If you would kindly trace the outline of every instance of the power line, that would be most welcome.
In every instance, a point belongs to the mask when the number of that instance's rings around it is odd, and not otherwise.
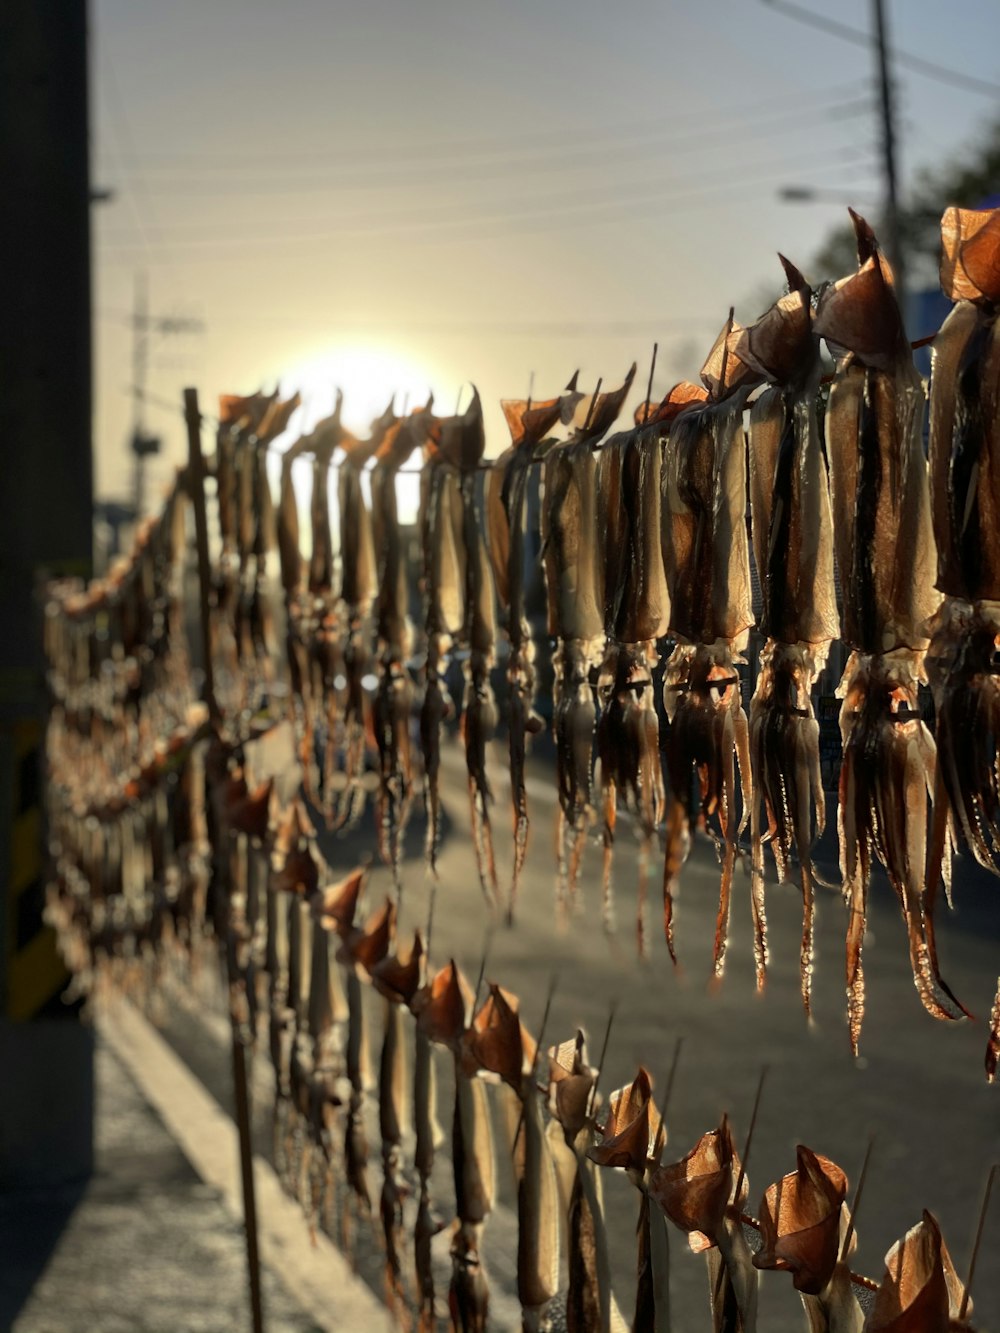
[[[302,194],[353,189],[394,189],[410,180],[430,185],[437,179],[461,183],[473,180],[499,180],[534,172],[549,175],[597,160],[601,168],[630,159],[644,161],[657,149],[674,154],[695,151],[722,140],[727,148],[772,140],[774,136],[865,115],[874,108],[871,95],[820,107],[812,104],[795,113],[788,112],[758,120],[743,117],[679,134],[671,131],[650,130],[626,144],[593,139],[570,146],[553,155],[550,150],[535,155],[508,155],[507,159],[480,160],[458,171],[450,166],[436,177],[428,165],[411,161],[391,167],[375,161],[366,169],[338,175],[311,171],[304,175],[282,177],[272,170],[262,182],[259,169],[244,180],[178,172],[173,178],[154,181],[156,193],[176,195],[260,195],[282,193],[294,189]]]
[[[369,162],[379,157],[381,167],[388,169],[393,161],[405,167],[422,155],[424,159],[444,160],[467,155],[480,156],[492,147],[504,153],[557,151],[568,140],[571,145],[580,143],[580,128],[575,126],[550,130],[532,130],[530,140],[519,147],[509,136],[481,136],[396,147],[388,155],[375,153],[369,148],[330,148],[326,146],[290,151],[283,146],[272,151],[238,154],[225,150],[178,153],[147,153],[142,160],[146,169],[171,170],[170,163],[200,163],[203,170],[214,170],[242,164],[251,169],[262,164],[273,167],[276,158],[281,162],[300,159],[313,165],[318,159]],[[806,98],[810,105],[858,97],[867,89],[866,81],[856,79],[822,89],[796,90],[743,104],[731,113],[742,121],[753,117],[756,112],[776,109],[790,102],[800,106]],[[649,117],[603,125],[603,137],[619,135],[628,138],[650,135]],[[690,110],[671,113],[671,124],[684,124],[693,120],[703,127],[707,119],[703,112]]]
[[[1000,83],[988,81],[894,47],[893,58],[896,63],[928,78],[944,84],[1000,99]],[[828,18],[790,0],[760,0],[763,4],[795,20],[826,32],[852,44],[870,49],[872,44],[871,35],[864,31]]]
[[[709,167],[679,178],[654,181],[648,168],[639,180],[612,181],[571,191],[560,189],[543,194],[533,191],[528,194],[504,195],[503,204],[513,206],[523,204],[558,204],[563,211],[569,205],[622,197],[640,200],[653,188],[656,193],[668,187],[684,188],[705,181],[715,189],[719,181],[719,168]],[[456,204],[446,199],[421,205],[407,204],[405,215],[392,223],[395,229],[410,231],[423,225],[435,225],[443,219],[455,218]],[[246,213],[243,217],[227,217],[224,222],[181,223],[170,228],[171,234],[187,244],[198,244],[197,238],[182,237],[181,233],[210,233],[209,240],[217,239],[221,231],[230,239],[240,239],[233,229],[240,221],[258,225],[260,218]],[[352,226],[362,227],[367,231],[382,226],[389,210],[371,207],[361,210],[337,210],[338,230],[347,230]],[[799,163],[814,165],[819,151],[815,146],[806,154],[769,156],[741,161],[739,170],[744,173],[780,165],[784,170]],[[872,148],[867,145],[849,145],[825,151],[825,156],[837,163],[857,167],[871,158]],[[327,219],[310,216],[274,220],[270,225],[282,228],[281,237],[287,240],[297,239],[289,229],[298,227],[313,228]],[[103,238],[108,244],[122,243],[122,237],[106,233]]]
[[[690,190],[677,189],[675,185],[651,182],[648,187],[616,188],[611,197],[599,197],[567,207],[549,207],[468,217],[455,217],[453,207],[440,217],[417,223],[409,217],[380,222],[376,219],[337,229],[289,234],[279,231],[257,236],[233,236],[227,227],[225,243],[218,236],[187,240],[184,245],[189,262],[193,251],[206,251],[224,244],[226,256],[241,248],[329,243],[347,239],[376,239],[387,236],[403,236],[415,240],[423,236],[446,238],[470,229],[481,236],[483,229],[500,227],[505,235],[534,228],[532,224],[543,223],[560,228],[591,220],[601,221],[600,214],[625,212],[644,217],[665,204],[676,210],[690,207],[732,192],[734,183],[748,179],[753,183],[778,180],[786,176],[788,167],[795,159],[775,159],[775,169],[763,172],[756,166],[744,171],[732,170],[726,173],[726,179]],[[128,246],[101,247],[104,255],[119,253]],[[858,163],[844,163],[844,167],[857,170]],[[815,162],[814,151],[805,160]]]
[[[103,85],[107,94],[106,101],[112,130],[120,159],[138,159],[123,99],[109,52],[105,49],[103,58],[104,64],[104,76]],[[133,214],[140,232],[149,247],[147,234],[135,194],[142,195],[149,216],[155,223],[157,219],[156,209],[142,175],[137,169],[131,176],[135,189],[127,187]],[[177,281],[178,275],[169,253],[164,253],[163,261]]]

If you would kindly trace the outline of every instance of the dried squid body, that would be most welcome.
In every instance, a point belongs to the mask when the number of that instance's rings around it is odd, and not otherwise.
[[[736,765],[738,756],[746,819],[751,803],[748,727],[737,666],[753,620],[746,522],[746,453],[742,417],[747,395],[760,376],[735,355],[740,330],[728,321],[701,371],[707,392],[681,385],[667,397],[681,404],[665,441],[662,481],[662,550],[671,602],[670,629],[679,642],[664,672],[664,701],[670,725],[667,740],[668,795],[664,873],[664,925],[668,946],[674,959],[673,902],[681,869],[689,849],[692,822],[707,828],[714,818],[722,838],[720,898],[713,954],[714,975],[721,976],[724,965],[737,838]]]
[[[560,806],[558,903],[565,911],[575,894],[587,830],[593,818],[592,754],[597,713],[595,690],[597,671],[604,657],[604,570],[598,519],[597,465],[592,448],[616,418],[636,372],[634,364],[620,388],[590,398],[584,421],[568,442],[549,449],[543,471],[544,493],[541,520],[543,559],[547,594],[549,634],[555,638],[553,731],[556,740],[558,793]]]
[[[658,660],[655,641],[667,633],[670,605],[661,547],[661,442],[657,432],[636,430],[610,438],[603,446],[599,464],[600,524],[605,554],[605,627],[609,647],[599,678],[601,713],[597,729],[597,750],[601,762],[604,814],[604,917],[606,929],[612,925],[612,858],[619,795],[630,804],[638,817],[642,838],[637,920],[640,953],[646,952],[644,913],[648,862],[655,831],[663,813],[664,791],[659,752],[659,729],[652,675]]]
[[[915,985],[926,1009],[937,1018],[961,1018],[963,1011],[938,975],[923,891],[929,792],[933,789],[936,756],[933,739],[920,717],[917,696],[931,620],[941,600],[933,585],[935,555],[927,474],[921,436],[924,390],[913,364],[893,292],[891,272],[868,225],[857,216],[859,271],[824,292],[814,326],[841,355],[827,410],[827,451],[830,462],[836,551],[844,590],[844,638],[854,651],[841,685],[844,754],[840,786],[840,856],[849,915],[847,942],[848,1015],[852,1044],[857,1050],[864,1005],[861,949],[872,853],[881,861],[897,894],[906,924]]]
[[[852,654],[840,690],[844,700],[841,716],[844,756],[840,785],[841,867],[849,912],[847,970],[851,1041],[856,1050],[865,1003],[861,953],[872,854],[881,862],[898,897],[906,924],[914,981],[924,1007],[936,1018],[961,1018],[965,1012],[937,972],[932,926],[925,915],[923,894],[928,820],[935,767],[935,745],[918,711],[918,687],[921,672],[920,655],[904,648],[874,656]]]
[[[509,654],[507,663],[509,764],[513,813],[514,847],[512,875],[507,912],[512,919],[527,851],[529,826],[525,771],[527,737],[541,730],[542,722],[533,709],[536,682],[534,641],[526,612],[525,589],[525,531],[530,472],[550,430],[569,420],[579,399],[575,374],[561,397],[532,404],[531,400],[504,400],[501,405],[512,437],[512,445],[499,456],[487,475],[485,487],[486,532],[498,604],[506,619]]]
[[[401,891],[400,864],[402,838],[408,821],[412,789],[410,724],[413,707],[413,689],[407,665],[413,648],[413,633],[408,614],[409,599],[402,537],[398,518],[396,476],[423,439],[425,411],[419,411],[388,429],[376,455],[376,465],[372,474],[373,531],[379,576],[376,610],[379,663],[379,682],[374,707],[374,724],[380,762],[380,780],[377,814],[380,856],[392,869],[398,895]]]
[[[619,794],[637,814],[642,839],[637,924],[640,954],[646,953],[645,922],[646,875],[653,838],[662,815],[665,797],[659,750],[659,722],[656,711],[653,672],[657,659],[654,642],[643,645],[611,645],[599,677],[601,714],[597,729],[597,751],[600,759],[604,807],[604,928],[613,928],[613,908],[611,868]]]
[[[722,837],[720,895],[713,951],[714,974],[720,977],[724,966],[738,830],[735,803],[737,755],[744,780],[749,773],[749,746],[747,720],[742,706],[741,683],[736,664],[743,660],[724,639],[712,645],[678,645],[668,660],[664,675],[664,704],[670,726],[667,754],[667,770],[670,787],[664,877],[664,930],[669,951],[675,962],[673,909],[681,871],[689,851],[692,827],[709,829],[712,818],[717,822]]]
[[[361,485],[361,473],[375,450],[370,441],[362,442],[352,439],[339,441],[346,452],[337,476],[337,498],[340,522],[342,627],[343,661],[346,682],[342,716],[345,785],[337,813],[337,824],[350,826],[360,817],[364,804],[363,778],[368,738],[372,731],[372,707],[365,681],[372,673],[370,616],[377,589],[377,571],[370,511]]]
[[[446,681],[452,645],[461,633],[464,620],[465,555],[462,534],[463,513],[459,471],[443,453],[432,435],[425,445],[425,463],[421,472],[419,521],[423,566],[424,624],[426,639],[425,690],[419,720],[427,813],[426,860],[431,873],[435,873],[440,826],[439,786],[441,725],[452,709]]]
[[[750,491],[754,552],[763,590],[763,607],[759,628],[767,638],[750,714],[751,761],[754,783],[751,824],[755,957],[759,987],[763,985],[767,960],[763,842],[769,839],[780,879],[788,880],[793,856],[797,859],[804,906],[800,960],[801,992],[806,1013],[810,1011],[815,891],[810,849],[825,823],[825,802],[820,778],[819,729],[811,703],[812,686],[825,663],[830,642],[839,636],[833,568],[833,534],[827,470],[822,451],[816,403],[820,372],[817,340],[812,333],[811,292],[798,270],[782,259],[790,291],[743,333],[738,345],[741,358],[759,369],[771,386],[754,402],[749,419]]]
[[[781,882],[792,878],[791,860],[797,857],[803,900],[803,925],[800,955],[800,982],[804,1009],[810,1013],[814,947],[813,942],[815,888],[811,857],[812,845],[825,828],[825,796],[821,780],[818,725],[811,702],[812,688],[825,663],[827,645],[792,644],[769,638],[760,657],[760,670],[750,712],[750,751],[754,780],[754,801],[750,812],[753,862],[753,908],[758,989],[762,987],[768,957],[764,900],[763,842],[769,840]],[[761,817],[761,804],[767,820],[766,830]]]
[[[489,674],[495,659],[496,617],[493,578],[484,537],[477,492],[477,473],[485,447],[482,407],[478,391],[473,388],[473,399],[463,415],[441,423],[441,448],[460,468],[461,530],[465,576],[461,641],[469,654],[464,666],[465,684],[460,728],[465,748],[471,823],[480,885],[488,903],[495,908],[499,897],[489,807],[492,798],[486,771],[487,745],[497,726],[497,710]]]
[[[933,519],[938,553],[937,587],[947,599],[936,619],[927,661],[937,712],[938,769],[935,796],[935,833],[928,876],[928,916],[947,865],[947,806],[977,862],[1000,874],[1000,786],[997,739],[1000,720],[1000,362],[999,279],[996,266],[1000,248],[1000,210],[977,211],[950,208],[942,219],[941,285],[955,305],[933,343],[930,413],[930,466]]]

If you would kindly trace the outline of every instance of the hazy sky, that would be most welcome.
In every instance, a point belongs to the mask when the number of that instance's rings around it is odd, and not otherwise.
[[[481,3],[476,0],[284,0],[92,0],[94,183],[116,190],[115,202],[95,208],[97,374],[96,457],[99,494],[127,491],[131,366],[129,315],[136,271],[147,271],[154,313],[202,318],[204,334],[153,338],[149,391],[173,403],[185,383],[196,383],[209,410],[220,393],[301,381],[310,418],[328,409],[335,382],[343,383],[347,423],[361,429],[392,393],[436,391],[439,409],[452,411],[459,386],[475,380],[487,405],[490,453],[507,444],[496,399],[526,392],[531,371],[538,396],[555,392],[579,364],[585,386],[601,375],[612,384],[636,358],[644,386],[653,339],[660,340],[659,388],[695,371],[732,302],[748,320],[779,281],[776,249],[805,265],[848,201],[873,214],[879,184],[872,52],[794,22],[758,0]],[[993,0],[889,0],[890,33],[899,48],[1000,85],[1000,6]],[[966,151],[1000,100],[899,70],[903,176]],[[184,450],[180,416],[150,405],[147,426],[163,433],[166,457],[152,468],[150,498]],[[864,29],[872,22],[870,0],[801,0],[811,10]],[[784,184],[812,184],[834,194],[830,203],[790,206],[775,195]]]

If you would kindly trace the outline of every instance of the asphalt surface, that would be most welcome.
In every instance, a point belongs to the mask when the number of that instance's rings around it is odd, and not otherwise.
[[[203,1184],[114,1054],[99,1041],[96,1054],[96,1163],[94,1176],[82,1188],[11,1193],[0,1199],[0,1329],[17,1333],[230,1333],[250,1327],[243,1229],[224,1208],[217,1191]],[[300,1309],[274,1274],[265,1269],[262,1281],[269,1333],[315,1333],[317,1326]]]

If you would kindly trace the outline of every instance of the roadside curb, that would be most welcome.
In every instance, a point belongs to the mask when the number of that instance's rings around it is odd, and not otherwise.
[[[243,1222],[237,1132],[234,1124],[153,1027],[126,999],[113,1005],[102,1008],[98,1025],[102,1038],[125,1067],[202,1180],[220,1192],[224,1206],[233,1217]],[[302,1244],[305,1228],[300,1206],[286,1195],[271,1165],[255,1154],[254,1175],[258,1206],[258,1225],[262,1260],[321,1329],[334,1333],[347,1328],[365,1329],[367,1333],[390,1333],[394,1326],[388,1312],[363,1281],[356,1277],[344,1257],[326,1236],[319,1232],[310,1244]]]

